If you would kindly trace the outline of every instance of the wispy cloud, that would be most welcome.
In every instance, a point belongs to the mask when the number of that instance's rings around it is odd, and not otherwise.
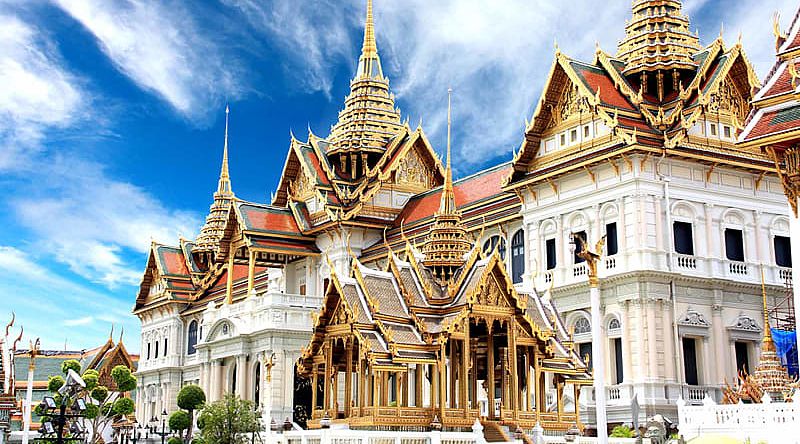
[[[89,280],[112,287],[122,284],[138,284],[141,277],[142,261],[130,262],[131,253],[138,259],[146,252],[152,239],[173,243],[180,234],[192,236],[201,222],[196,214],[169,209],[144,190],[132,184],[116,180],[107,176],[101,165],[72,158],[68,159],[54,156],[50,165],[36,177],[36,187],[10,203],[21,223],[37,235],[37,244],[54,252],[58,260],[68,265],[71,270]]]
[[[240,92],[240,86],[236,79],[236,63],[223,55],[220,46],[208,37],[210,33],[198,26],[192,13],[179,1],[135,0],[52,0],[60,7],[78,21],[95,36],[104,52],[120,70],[141,87],[160,96],[182,115],[193,120],[201,120],[208,117],[209,109],[214,109],[226,98],[234,97]]]
[[[248,23],[255,34],[267,37],[281,50],[284,71],[293,80],[292,84],[314,92],[322,92],[330,97],[334,73],[339,65],[344,61],[354,64],[355,60],[350,57],[357,54],[350,32],[355,24],[360,23],[352,3],[339,0],[318,0],[312,1],[278,0],[267,2],[255,0],[222,0],[223,3],[237,10]]]
[[[619,40],[624,37],[624,27],[631,14],[630,2],[606,2],[600,8],[594,0],[556,2],[549,0],[497,0],[488,6],[485,0],[407,0],[402,2],[376,1],[375,8],[378,44],[386,72],[392,75],[393,88],[412,121],[423,117],[425,129],[440,149],[443,145],[446,121],[446,90],[453,87],[454,150],[462,171],[467,172],[488,162],[508,159],[521,142],[525,119],[530,117],[541,93],[553,60],[554,40],[569,57],[592,61],[596,42],[607,52],[614,54]],[[337,71],[329,68],[344,59],[354,67],[359,42],[351,40],[361,26],[364,0],[351,0],[333,9],[327,0],[308,1],[295,8],[296,2],[281,0],[262,6],[254,0],[223,0],[241,9],[289,53],[293,68],[302,67],[298,72],[310,72],[313,81],[304,85],[311,91],[329,91]],[[764,75],[774,59],[770,17],[773,10],[781,9],[787,22],[793,15],[796,1],[778,0],[766,7],[760,0],[737,0],[735,7],[720,7],[720,0],[686,0],[685,6],[695,25],[707,17],[714,17],[710,24],[706,19],[700,33],[704,42],[716,39],[720,22],[724,20],[728,44],[735,43],[739,30],[743,31],[745,46],[760,75]]]
[[[41,337],[44,348],[61,349],[66,341],[68,348],[90,348],[98,345],[98,338],[103,338],[110,328],[112,323],[131,332],[138,331],[138,320],[130,313],[131,303],[119,300],[109,295],[92,289],[53,269],[47,264],[39,263],[39,259],[15,247],[0,245],[0,294],[4,295],[4,301],[13,300],[13,306],[7,305],[0,307],[0,318],[10,317],[10,309],[16,310],[18,325],[24,325],[26,339]],[[135,351],[139,340],[135,333],[126,336],[128,345]]]
[[[88,98],[79,85],[79,81],[63,67],[60,56],[42,30],[0,10],[0,171],[11,169],[24,168],[31,155],[41,150],[41,143],[47,131],[64,128],[74,123],[81,115],[79,104]]]

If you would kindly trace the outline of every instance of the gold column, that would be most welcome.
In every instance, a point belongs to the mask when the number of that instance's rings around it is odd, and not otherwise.
[[[491,330],[492,325],[490,323],[487,338],[487,381],[489,409],[489,418],[494,419],[495,412],[494,403],[495,391],[494,368],[494,349],[493,338]]]
[[[455,361],[456,351],[456,341],[451,338],[449,342],[450,356],[449,365],[447,368],[447,374],[448,372],[450,377],[449,382],[449,398],[447,404],[450,408],[456,408],[456,387],[457,365]]]
[[[329,338],[326,354],[326,358],[324,380],[324,411],[327,411],[330,416],[331,413],[331,396],[330,392],[331,388],[332,358],[333,350],[333,340]]]
[[[395,372],[395,392],[396,390],[395,403],[397,412],[397,416],[399,417],[402,404],[402,372]]]
[[[438,360],[437,364],[431,365],[431,372],[432,378],[430,394],[431,398],[431,408],[439,408],[439,375]]]
[[[345,405],[344,410],[346,418],[351,416],[352,396],[353,351],[353,343],[352,338],[347,340],[346,349],[346,364],[345,369],[346,373],[345,378]]]
[[[529,345],[526,349],[526,366],[527,388],[527,398],[526,402],[528,411],[531,412],[534,410],[534,404],[535,400],[534,395],[535,390],[533,385],[532,370],[532,351]]]
[[[367,379],[365,373],[364,360],[359,357],[359,364],[358,373],[359,377],[358,388],[359,393],[358,396],[358,415],[363,417],[363,408],[366,401],[366,392],[365,387],[367,383]]]
[[[469,403],[469,382],[470,338],[469,334],[470,326],[469,318],[465,319],[463,346],[462,353],[462,366],[460,378],[461,386],[460,406],[465,410],[465,418],[468,417]]]
[[[558,417],[559,423],[562,419],[563,409],[563,386],[564,384],[560,377],[557,377],[556,380],[557,401]]]
[[[580,386],[577,384],[573,384],[573,396],[575,408],[576,421],[580,426],[580,420],[579,403],[578,401],[580,393]]]
[[[250,251],[249,257],[248,268],[248,279],[247,296],[251,296],[250,295],[254,287],[254,282],[255,260],[255,252]]]
[[[233,245],[230,245],[229,256],[227,275],[226,294],[226,303],[231,305],[232,301],[232,288],[233,284],[234,264],[235,249]]]
[[[422,398],[423,394],[423,388],[422,390],[424,368],[422,364],[416,364],[415,381],[415,407],[423,407],[424,403]]]
[[[510,401],[514,419],[518,419],[519,401],[519,391],[517,390],[518,378],[516,340],[516,330],[515,319],[513,315],[509,322],[509,326],[508,330],[509,340],[511,367],[511,380],[509,386]]]
[[[339,407],[338,400],[338,378],[339,370],[337,365],[334,365],[332,369],[332,398],[332,408],[334,413],[330,416],[334,419],[338,418]]]
[[[538,354],[539,354],[538,346],[535,346],[533,350],[534,381],[535,391],[535,401],[537,413],[537,420],[540,413],[544,411],[544,401],[545,399],[544,390],[542,386],[542,378]]]
[[[312,368],[312,403],[311,416],[313,413],[317,407],[318,377],[318,365],[313,363]]]
[[[446,405],[447,401],[446,394],[446,388],[447,384],[446,375],[446,355],[445,342],[440,342],[440,357],[439,361],[440,365],[439,370],[440,373],[439,378],[439,395],[440,417],[441,420],[444,421]]]
[[[377,409],[379,402],[378,397],[379,391],[378,382],[378,378],[379,372],[373,368],[371,369],[372,377],[372,398],[373,416],[377,416]]]

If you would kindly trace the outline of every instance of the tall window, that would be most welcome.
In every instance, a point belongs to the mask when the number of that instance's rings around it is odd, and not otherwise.
[[[187,355],[194,355],[196,352],[196,347],[198,340],[198,324],[196,320],[192,320],[189,325],[188,330],[188,334]]]
[[[610,256],[616,255],[618,252],[617,224],[614,222],[606,224],[606,241],[607,255]]]
[[[694,255],[692,231],[692,224],[687,222],[681,222],[677,221],[673,223],[674,243],[675,251],[680,254],[690,255]]]
[[[168,340],[165,336],[164,341],[164,345],[163,354],[165,357],[168,353]]]
[[[584,259],[578,255],[583,251],[584,244],[587,242],[587,236],[585,231],[581,231],[573,234],[573,238],[580,238],[583,242],[582,244],[579,240],[575,240],[574,263],[577,264],[584,262]]]
[[[258,362],[255,367],[254,374],[254,397],[253,399],[256,405],[260,405],[260,393],[261,371],[261,364],[262,363]]]
[[[545,244],[546,256],[546,270],[552,270],[556,268],[557,261],[556,256],[556,240],[553,238],[546,240]]]
[[[621,338],[612,338],[612,344],[614,352],[614,384],[622,384],[624,375],[623,370],[623,364],[622,345]]]
[[[790,238],[785,236],[774,236],[774,243],[775,257],[776,265],[782,267],[792,267],[791,245]]]
[[[513,235],[511,243],[512,265],[512,280],[514,284],[522,282],[522,277],[525,268],[524,241],[524,234],[523,230],[519,230]]]
[[[149,359],[151,358],[151,344],[149,343],[147,343],[146,348],[146,358]]]
[[[697,356],[696,349],[696,340],[693,338],[684,337],[682,340],[684,360],[684,367],[686,379],[686,383],[689,385],[699,385]]]
[[[495,235],[486,240],[483,245],[483,252],[487,255],[491,254],[496,246],[501,259],[504,260],[506,251],[505,240],[499,236]]]
[[[743,235],[742,230],[726,228],[725,232],[726,256],[728,260],[743,262],[744,260],[744,256]]]
[[[579,349],[579,354],[581,359],[586,359],[588,355],[589,366],[589,370],[593,368],[592,351],[592,343],[582,343],[578,345]]]
[[[735,348],[736,366],[737,374],[744,369],[747,374],[750,374],[749,363],[748,343],[742,342],[737,341],[735,344]]]
[[[159,356],[159,343],[160,343],[157,339],[155,342],[155,356],[153,356],[157,359]]]

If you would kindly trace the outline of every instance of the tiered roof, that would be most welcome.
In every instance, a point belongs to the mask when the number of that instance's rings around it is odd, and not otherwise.
[[[397,134],[402,128],[400,112],[395,106],[394,97],[389,88],[389,80],[384,76],[377,48],[374,26],[372,0],[368,0],[363,44],[357,72],[351,83],[351,90],[345,101],[345,107],[339,114],[339,120],[331,129],[328,139],[331,143],[328,147],[328,154],[351,153],[383,153],[389,140]],[[349,170],[344,163],[341,167],[342,172]],[[355,176],[351,168],[351,176]],[[351,161],[347,159],[342,163]]]
[[[688,20],[681,12],[681,2],[676,0],[637,0],[634,4],[634,18],[628,25],[626,37],[616,58],[598,48],[591,63],[574,60],[557,50],[544,93],[525,132],[523,143],[513,162],[514,173],[506,180],[506,190],[517,190],[533,183],[550,180],[565,173],[588,168],[599,162],[611,162],[615,169],[633,168],[629,155],[635,153],[675,156],[710,164],[727,164],[734,167],[751,169],[761,172],[770,170],[770,161],[760,150],[735,145],[734,134],[744,126],[754,88],[758,86],[757,79],[739,41],[728,49],[720,38],[704,49],[699,49],[695,36],[688,34]],[[608,135],[561,147],[545,153],[541,142],[559,132],[596,122],[608,130]],[[718,136],[712,140],[703,131],[691,132],[706,120],[725,122],[732,130],[731,138],[724,140]]]
[[[625,62],[624,75],[630,75],[645,71],[655,71],[659,69],[697,69],[697,64],[692,55],[700,50],[699,38],[690,32],[688,17],[682,14],[682,6],[680,0],[635,0],[633,4],[633,17],[626,26],[626,37],[619,45],[617,58]]]

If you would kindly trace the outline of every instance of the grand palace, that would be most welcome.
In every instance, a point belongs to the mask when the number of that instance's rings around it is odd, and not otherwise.
[[[136,416],[142,421],[176,409],[176,395],[184,384],[200,384],[213,402],[229,392],[254,401],[280,422],[287,418],[314,428],[324,419],[353,428],[467,428],[479,418],[529,429],[538,423],[548,430],[596,428],[594,376],[602,376],[609,424],[631,423],[631,401],[638,402],[640,421],[655,414],[676,418],[678,398],[697,405],[707,397],[720,401],[741,370],[755,370],[768,328],[792,328],[792,232],[800,186],[800,154],[785,141],[787,133],[800,138],[795,59],[800,53],[800,22],[796,19],[785,34],[775,22],[777,64],[761,86],[740,42],[726,43],[720,37],[702,46],[678,0],[634,0],[624,37],[613,55],[598,46],[592,60],[578,61],[556,49],[547,79],[530,79],[531,89],[545,84],[513,159],[459,180],[451,177],[449,128],[445,160],[440,159],[421,127],[412,128],[397,108],[378,53],[372,1],[368,0],[362,50],[350,92],[328,134],[291,138],[272,202],[248,202],[237,198],[228,169],[227,116],[220,178],[207,219],[197,238],[152,244],[133,312],[141,319]],[[593,284],[600,292],[600,317],[591,318],[589,293]],[[592,333],[600,332],[603,360],[592,360]],[[586,245],[599,247],[590,258]]]

